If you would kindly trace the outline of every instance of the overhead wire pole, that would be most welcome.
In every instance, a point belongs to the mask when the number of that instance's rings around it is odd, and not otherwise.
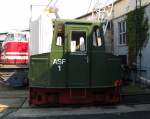
[[[138,13],[137,13],[141,7],[141,0],[136,0],[136,5],[135,20],[135,26],[136,30],[135,28],[136,32],[135,30],[136,34],[135,32],[136,36],[135,34],[136,42],[136,49],[135,56],[136,60],[135,58],[136,66],[136,73],[135,71],[136,75],[134,83],[137,83],[135,82],[140,80],[139,79],[141,76],[141,54],[140,41],[142,37],[141,36],[141,28],[138,27],[140,27],[138,23],[138,18],[142,16],[138,16]],[[138,54],[139,56],[139,73],[138,70]],[[139,48],[139,52],[138,50]]]
[[[90,2],[87,12],[88,13],[92,4],[92,1],[94,0],[90,0]]]
[[[49,0],[51,1],[47,4],[47,7],[49,7],[53,0]]]
[[[135,48],[136,46],[135,57],[136,58],[135,60],[136,64],[135,62],[136,66],[135,73],[135,78],[133,82],[135,84],[137,80],[137,43],[138,45],[137,40],[137,8],[138,10],[137,4],[137,0],[136,1],[136,6],[135,19],[135,35],[136,41],[135,46],[136,44]]]
[[[136,44],[135,48],[136,46],[135,57],[136,59],[135,60],[136,64],[135,62],[136,66],[136,72],[135,70],[136,76],[134,81],[134,85],[137,81],[141,81],[139,79],[141,76],[141,53],[140,42],[142,37],[141,36],[141,30],[140,32],[141,28],[139,27],[141,27],[138,23],[139,17],[142,17],[137,15],[139,14],[136,12],[139,12],[139,10],[141,7],[141,0],[136,0],[136,5],[135,20],[135,35],[136,41],[135,40]],[[138,63],[138,54],[139,56],[139,64]],[[138,71],[138,66],[139,66],[139,70]]]
[[[139,59],[140,57],[139,62],[139,71],[140,69],[139,75],[141,78],[141,57],[142,59],[141,47],[139,47]],[[139,40],[141,41],[142,40],[141,27],[139,30]],[[141,0],[139,0],[139,9],[141,9]],[[141,18],[141,13],[140,16]],[[141,43],[140,41],[139,43]]]
[[[58,0],[55,1],[53,5],[52,4],[53,0],[49,0],[51,1],[47,4],[45,11],[51,12],[55,13],[56,17],[56,18],[60,18],[58,14],[58,9],[54,6],[57,4]]]
[[[57,4],[58,0],[56,0],[54,4],[53,5],[54,8],[56,4]]]
[[[108,14],[108,20],[106,22],[106,26],[104,30],[104,35],[106,32],[107,28],[110,18],[110,17],[112,13],[113,9],[114,5],[113,7],[114,0],[113,0],[112,4],[109,5],[111,5],[110,8],[111,6],[110,11]]]
[[[58,9],[56,7],[57,11],[56,13],[55,13],[57,18],[61,18],[60,17],[58,14]],[[59,0],[56,0],[53,6],[54,7],[55,7],[58,1]]]

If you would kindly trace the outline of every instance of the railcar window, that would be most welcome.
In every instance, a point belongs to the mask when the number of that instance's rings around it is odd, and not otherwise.
[[[99,28],[96,28],[93,32],[93,46],[97,47],[101,47],[102,45],[102,40],[100,35],[100,31]]]
[[[12,34],[8,34],[6,38],[7,41],[11,41],[14,40],[14,35]]]
[[[15,39],[19,41],[26,41],[26,35],[22,34],[15,34]]]
[[[86,32],[82,31],[72,31],[71,38],[71,52],[82,52],[86,51]]]

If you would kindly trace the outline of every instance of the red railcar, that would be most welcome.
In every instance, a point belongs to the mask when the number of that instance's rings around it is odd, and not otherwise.
[[[8,33],[6,39],[1,43],[0,62],[0,70],[1,68],[0,77],[0,82],[10,85],[14,87],[18,86],[22,86],[26,84],[27,76],[28,63],[29,59],[28,58],[29,54],[28,45],[28,40],[27,35],[26,33],[18,32],[10,32],[12,33]]]

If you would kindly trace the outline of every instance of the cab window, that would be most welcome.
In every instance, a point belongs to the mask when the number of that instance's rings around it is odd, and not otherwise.
[[[59,24],[58,27],[58,31],[56,32],[58,32],[56,36],[56,45],[59,46],[63,46],[64,44],[64,35],[63,24]]]
[[[102,40],[100,33],[100,29],[99,28],[95,28],[93,32],[93,46],[96,47],[101,47],[103,43]]]
[[[63,46],[64,42],[64,39],[62,34],[58,33],[56,39],[56,45],[59,46]]]
[[[71,52],[82,52],[86,51],[86,32],[82,31],[72,31],[71,36]]]

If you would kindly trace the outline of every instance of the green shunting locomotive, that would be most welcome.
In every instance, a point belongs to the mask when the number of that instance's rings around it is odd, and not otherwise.
[[[43,20],[43,26],[40,21],[38,26],[35,22],[31,22],[31,51],[29,71],[29,101],[30,105],[41,105],[45,104],[50,105],[55,105],[78,104],[100,104],[117,103],[120,101],[121,73],[121,62],[119,57],[113,55],[105,52],[105,44],[102,30],[102,26],[99,23],[82,20],[72,20],[55,19],[51,20]],[[38,45],[38,39],[42,39]],[[45,35],[46,32],[50,35]],[[39,35],[42,30],[43,33]],[[45,47],[45,51],[41,51],[44,49]],[[36,30],[39,28],[41,30]],[[40,51],[39,49],[43,47]]]

